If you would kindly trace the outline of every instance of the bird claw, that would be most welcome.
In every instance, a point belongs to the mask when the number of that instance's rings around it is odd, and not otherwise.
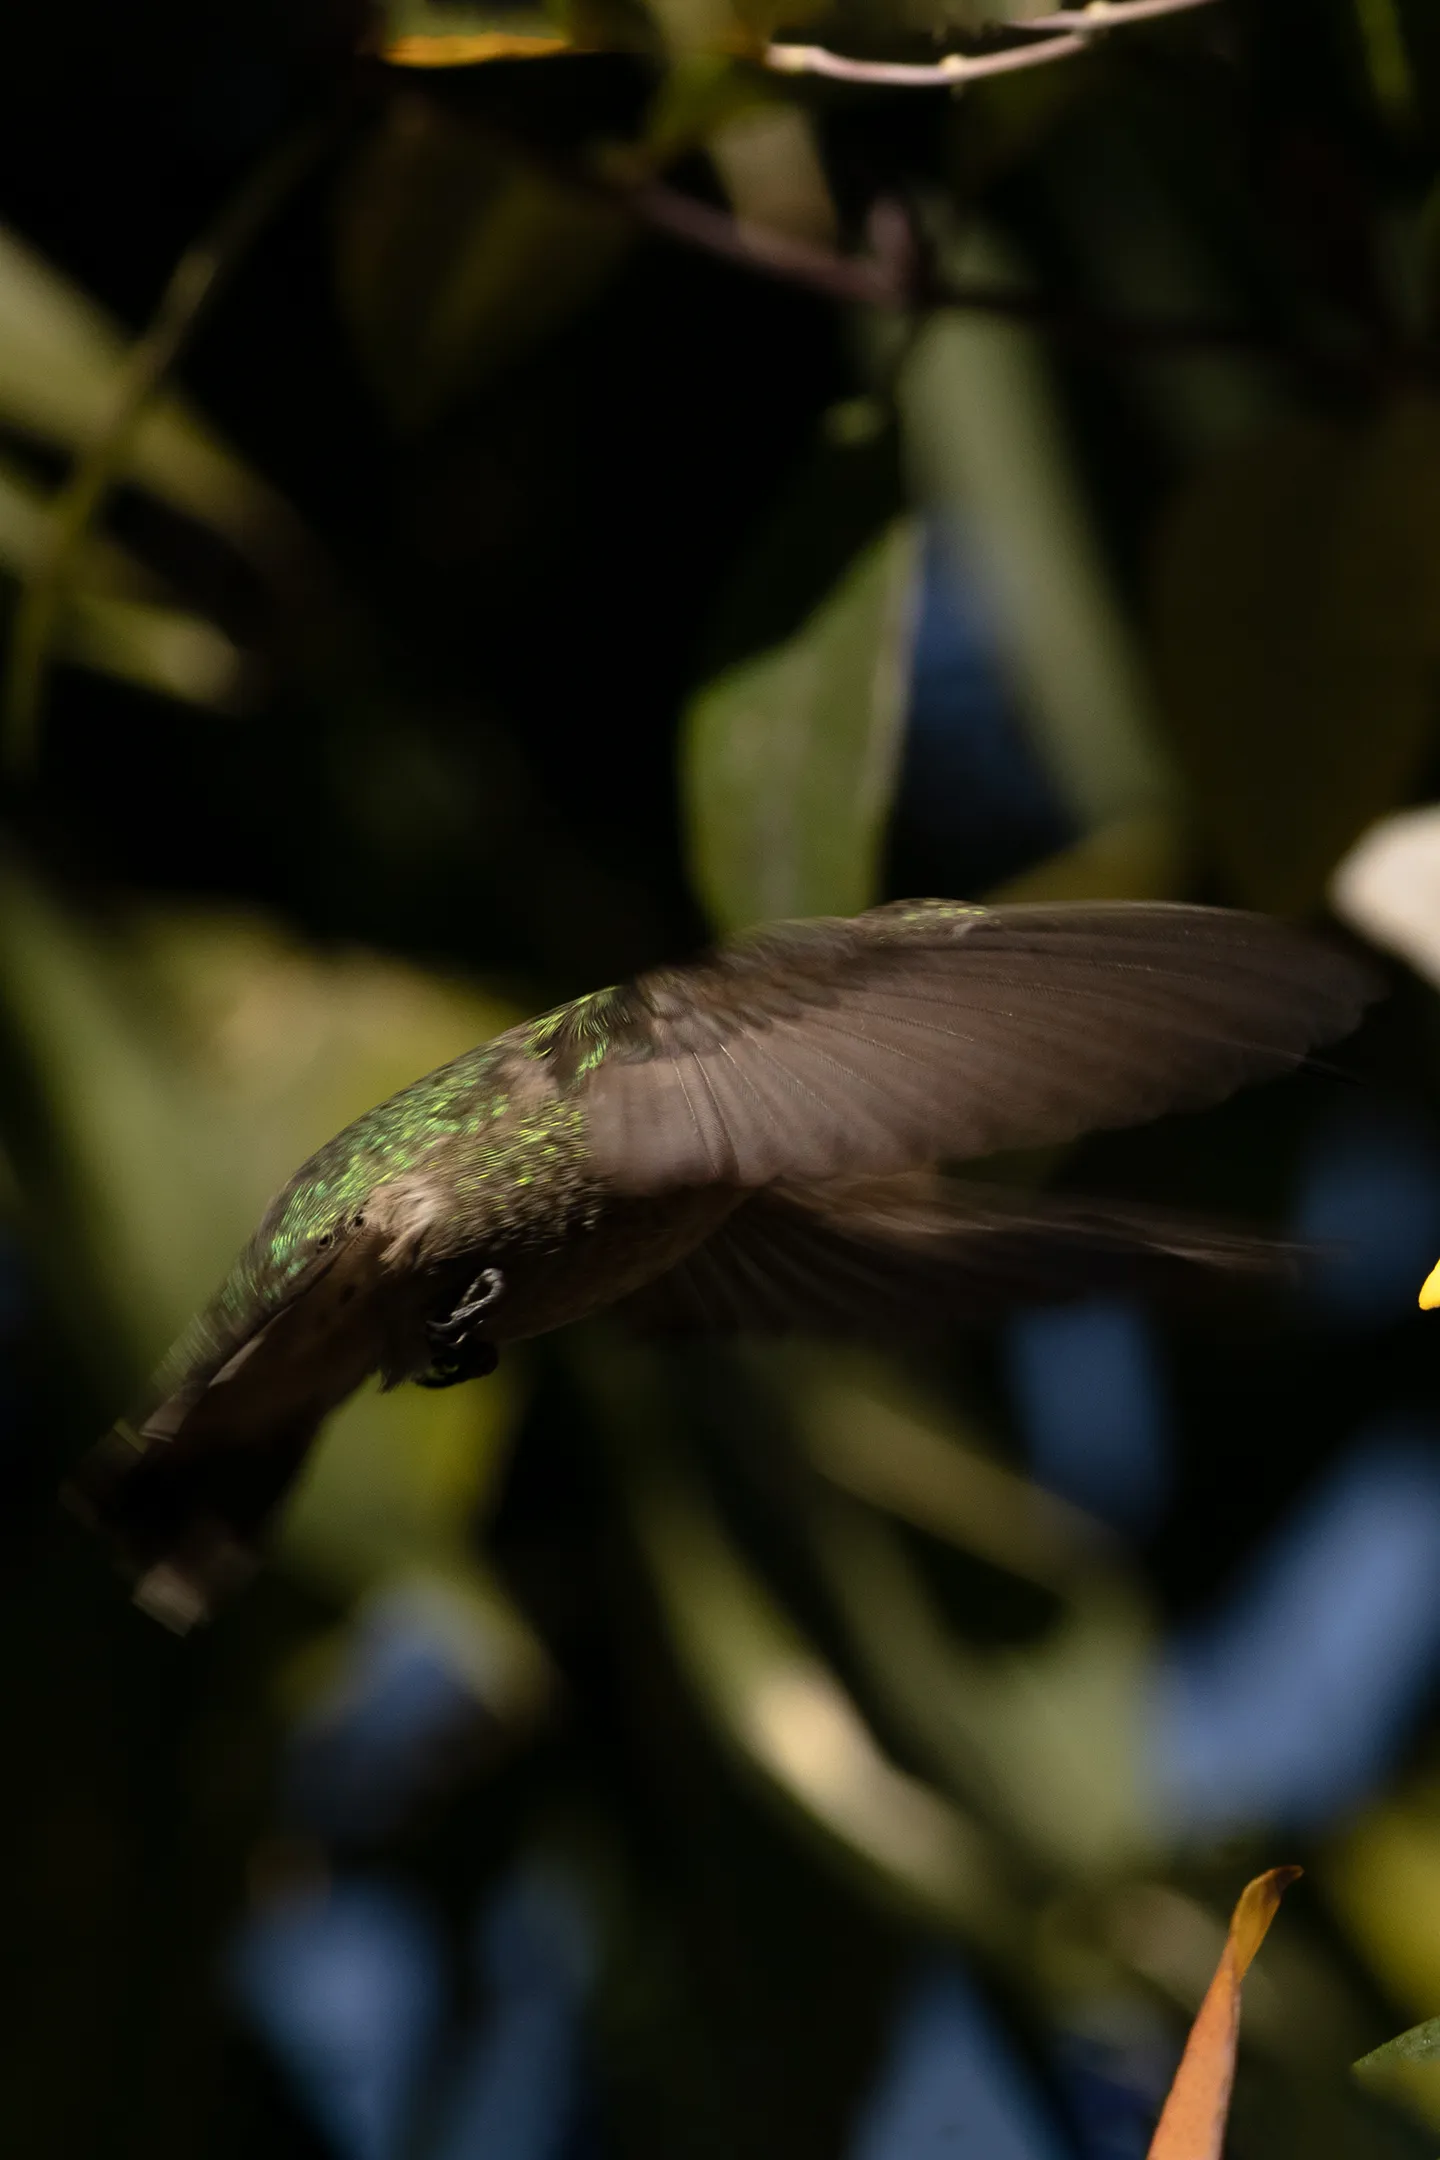
[[[504,1277],[498,1269],[486,1268],[471,1282],[461,1302],[445,1319],[430,1322],[426,1330],[428,1338],[437,1348],[457,1347],[466,1341],[472,1330],[472,1323],[492,1307],[502,1296],[505,1288]]]
[[[416,1376],[418,1384],[431,1389],[448,1387],[473,1378],[488,1376],[498,1366],[498,1353],[494,1345],[480,1337],[474,1324],[502,1297],[505,1279],[499,1269],[487,1268],[471,1282],[461,1302],[445,1318],[427,1323],[425,1333],[433,1354],[430,1369]]]

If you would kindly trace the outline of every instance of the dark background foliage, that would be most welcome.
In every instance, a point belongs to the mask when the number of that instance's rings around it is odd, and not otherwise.
[[[1413,1296],[1440,1246],[1433,930],[1415,872],[1391,1002],[1333,1064],[1229,1107],[996,1173],[1194,1206],[1335,1245],[1299,1308],[1033,1313],[918,1362],[556,1343],[455,1399],[369,1398],[341,1418],[263,1581],[204,1637],[175,1642],[134,1610],[53,1494],[296,1161],[350,1114],[508,1018],[692,948],[716,927],[913,891],[1200,897],[1317,916],[1361,831],[1434,792],[1440,616],[1440,23],[1419,0],[1222,0],[954,94],[765,71],[769,35],[910,61],[1022,39],[1025,10],[841,5],[803,20],[614,3],[541,19],[323,5],[76,6],[8,24],[1,111],[0,492],[9,741],[0,877],[3,1421],[8,1503],[0,1514],[6,2147],[27,2156],[227,2153],[860,2155],[1138,2153],[1243,1876],[1298,1853],[1308,1864],[1255,1985],[1234,2152],[1420,2152],[1440,2102],[1357,2087],[1346,2064],[1440,2000],[1440,1835],[1433,1730],[1440,1512],[1437,1349]],[[276,197],[128,427],[122,373],[186,250],[265,189]],[[552,55],[422,69],[382,58],[386,38],[476,30],[570,40]]]

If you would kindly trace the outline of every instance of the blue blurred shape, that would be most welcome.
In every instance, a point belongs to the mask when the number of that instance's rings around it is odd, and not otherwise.
[[[1047,1487],[1122,1529],[1141,1534],[1158,1520],[1168,1496],[1172,1450],[1167,1388],[1149,1321],[1136,1306],[1107,1298],[1068,1306],[1032,1309],[1015,1316],[1004,1333],[1003,1353],[1014,1406],[1035,1476]]]
[[[993,610],[975,552],[958,525],[931,523],[926,534],[920,609],[912,660],[911,694],[898,808],[906,822],[952,845],[959,879],[967,890],[979,890],[1058,850],[1076,837],[1076,830],[1027,738],[1005,677]]]
[[[1064,2030],[1058,2035],[1054,2051],[1056,2072],[1085,2160],[1146,2160],[1156,2122],[1178,2060],[1179,2049],[1171,2027],[1153,2007],[1126,2000],[1109,2003],[1102,1999],[1088,2007],[1089,2025]]]
[[[342,2160],[395,2160],[403,2151],[419,2084],[435,2045],[444,1999],[443,1956],[436,1929],[418,1900],[383,1885],[352,1882],[285,1898],[256,1913],[244,1926],[228,1957],[228,1980],[241,2011],[287,2073],[301,2103]]]
[[[958,1968],[948,1965],[931,1970],[902,1999],[892,2040],[876,2090],[862,2110],[849,2160],[1066,2160],[1068,2145],[998,2025]]]
[[[1431,1683],[1440,1647],[1440,1429],[1415,1419],[1372,1429],[1365,1444],[1280,1531],[1240,1589],[1211,1624],[1169,1651],[1158,1678],[1151,1722],[1162,1803],[1174,1830],[1209,1836],[1276,1819],[1300,1826],[1323,1822],[1361,1799],[1384,1772]]]
[[[295,1726],[288,1744],[283,1775],[283,1811],[292,1825],[331,1844],[361,1844],[378,1840],[398,1829],[418,1802],[445,1784],[493,1728],[493,1718],[477,1694],[472,1672],[463,1667],[453,1637],[435,1625],[428,1602],[401,1589],[373,1600],[357,1617],[338,1672],[330,1688]]]
[[[1323,1249],[1310,1274],[1310,1293],[1327,1312],[1359,1326],[1382,1325],[1414,1312],[1420,1285],[1440,1254],[1440,1151],[1433,1130],[1405,1107],[1355,1103],[1341,1106],[1320,1122],[1310,1142],[1294,1214],[1294,1234]]]
[[[590,1917],[577,1889],[560,1874],[529,1868],[510,1878],[487,1908],[478,1933],[478,1964],[488,2000],[461,2057],[431,2160],[556,2160],[574,2148],[583,2098],[583,2014],[597,1959]]]

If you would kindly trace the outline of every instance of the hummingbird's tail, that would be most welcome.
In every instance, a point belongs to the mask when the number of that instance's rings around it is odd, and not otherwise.
[[[1123,1292],[1158,1296],[1169,1304],[1208,1299],[1240,1279],[1249,1287],[1294,1284],[1308,1249],[1263,1235],[1141,1205],[975,1185],[924,1172],[851,1181],[775,1185],[750,1198],[686,1259],[625,1303],[636,1324],[661,1332],[746,1332],[920,1338],[995,1319],[1017,1306]]]

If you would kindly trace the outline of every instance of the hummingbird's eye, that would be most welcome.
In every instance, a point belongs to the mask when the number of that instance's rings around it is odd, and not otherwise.
[[[333,1245],[335,1234],[333,1229],[328,1229],[318,1234],[314,1242],[316,1250],[322,1252],[327,1250]]]

